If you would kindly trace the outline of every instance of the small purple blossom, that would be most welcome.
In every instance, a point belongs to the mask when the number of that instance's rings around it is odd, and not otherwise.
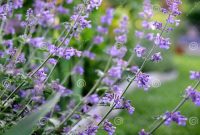
[[[169,38],[164,38],[159,35],[161,34],[157,34],[157,36],[156,36],[154,41],[156,45],[163,49],[169,49],[170,47],[170,43],[171,45],[170,40]]]
[[[109,68],[108,75],[113,78],[117,78],[120,79],[122,75],[122,71],[121,67],[112,67],[110,70]]]
[[[137,66],[132,66],[130,69],[131,72],[135,74],[139,71],[139,67]]]
[[[96,94],[94,94],[90,96],[87,98],[87,103],[96,104],[99,102],[99,96]]]
[[[113,135],[115,131],[116,127],[113,126],[112,123],[111,123],[106,120],[103,125],[104,130],[109,134],[107,135]]]
[[[162,57],[160,52],[156,53],[151,56],[151,61],[155,62],[159,62],[162,61],[163,58]]]
[[[90,126],[82,133],[78,135],[96,135],[98,127],[98,126],[91,125],[93,126]]]
[[[53,58],[49,59],[48,63],[52,65],[56,65],[57,64],[57,60]]]
[[[95,54],[87,50],[85,50],[84,52],[83,50],[82,56],[89,58],[89,59],[94,60],[96,56]]]
[[[101,23],[104,24],[110,25],[112,22],[114,10],[111,8],[110,8],[106,11],[106,15],[101,17]]]
[[[142,129],[139,133],[139,135],[149,135],[147,132],[146,133],[144,129]]]
[[[164,118],[166,118],[165,125],[170,125],[172,121],[176,123],[181,126],[185,126],[186,124],[187,118],[183,116],[182,116],[180,112],[176,112],[172,113],[170,112],[166,112]]]
[[[144,88],[144,90],[148,90],[150,86],[150,78],[148,74],[143,73],[139,73],[136,77],[136,82],[139,88]]]
[[[154,24],[152,24],[156,27],[154,28],[161,30],[162,28],[162,23],[158,22],[154,22]]]
[[[78,65],[74,67],[73,72],[76,74],[83,75],[84,71],[84,68],[82,66]]]
[[[103,43],[104,39],[104,37],[100,36],[95,36],[93,40],[93,43],[98,45],[99,44]]]
[[[108,52],[111,56],[119,58],[123,58],[125,55],[127,51],[127,48],[124,46],[123,46],[119,48],[115,47],[117,46],[112,46],[108,51]]]
[[[200,72],[196,71],[190,71],[190,79],[193,80],[200,80]]]
[[[186,96],[188,96],[192,101],[192,103],[193,101],[196,106],[200,106],[200,92],[196,91],[193,87],[189,86],[186,90]]]
[[[146,52],[146,48],[145,48],[138,44],[139,45],[136,45],[135,49],[134,47],[135,54],[136,52],[137,57],[143,57],[144,56]]]
[[[72,92],[72,91],[59,84],[58,82],[54,81],[53,81],[50,86],[51,86],[52,89],[62,94],[62,96],[67,96],[73,93]]]

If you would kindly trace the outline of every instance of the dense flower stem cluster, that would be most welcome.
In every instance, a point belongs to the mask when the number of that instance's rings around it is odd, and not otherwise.
[[[80,12],[76,18],[75,19],[74,24],[72,24],[66,35],[60,44],[59,43],[57,48],[59,49],[63,44],[64,44],[68,37],[71,33],[73,30],[75,25],[76,27],[77,23],[77,22],[81,15],[84,9],[83,7]],[[48,56],[41,65],[32,72],[28,74],[28,77],[32,78],[48,61],[53,55],[54,54],[49,54]],[[11,94],[7,97],[3,104],[4,106],[6,102],[20,89],[25,83],[26,82],[22,82]]]

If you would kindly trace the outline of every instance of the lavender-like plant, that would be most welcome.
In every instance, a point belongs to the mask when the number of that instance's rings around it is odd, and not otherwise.
[[[21,134],[17,130],[21,129],[23,134],[58,134],[95,135],[101,128],[111,135],[115,133],[116,127],[110,122],[108,117],[113,110],[127,110],[131,116],[136,110],[132,105],[131,100],[125,99],[125,94],[133,83],[138,87],[146,91],[150,89],[151,76],[143,71],[145,65],[149,62],[158,63],[165,59],[160,51],[169,49],[171,44],[170,38],[166,37],[174,28],[171,28],[179,25],[180,21],[176,19],[181,13],[178,7],[182,4],[181,0],[166,0],[168,8],[161,8],[161,13],[167,19],[164,23],[154,19],[153,7],[150,0],[144,0],[143,5],[143,11],[138,14],[142,21],[141,25],[142,30],[135,30],[135,36],[138,40],[132,49],[127,46],[130,29],[129,28],[129,15],[123,15],[118,25],[114,30],[112,25],[115,19],[115,9],[108,7],[103,16],[99,19],[100,23],[95,27],[94,23],[90,16],[98,10],[102,4],[103,0],[84,0],[77,5],[78,1],[68,0],[36,0],[32,2],[21,0],[8,0],[0,2],[0,64],[1,68],[0,73],[0,79],[2,83],[0,96],[1,102],[0,110],[2,119],[0,124],[1,128],[1,134]],[[155,122],[155,126],[148,132],[143,129],[138,133],[141,135],[149,135],[154,133],[162,124],[169,125],[174,122],[182,126],[186,125],[187,118],[180,113],[179,109],[183,106],[185,102],[191,99],[194,104],[200,106],[200,94],[196,89],[200,83],[200,73],[197,71],[191,71],[190,80],[198,80],[195,86],[189,86],[186,90],[183,100],[171,111],[167,111]],[[97,71],[98,78],[93,85],[87,87],[88,91],[85,95],[80,95],[75,92],[77,80],[73,80],[73,76],[83,78],[87,71],[88,65],[84,67],[84,61],[99,62],[98,58],[106,56],[106,62],[99,61],[104,64],[103,68],[97,64],[98,69],[91,72]],[[88,29],[93,33],[88,47],[78,45],[81,39],[85,37],[85,33]],[[60,65],[66,62],[74,64],[66,73],[62,73]],[[95,49],[102,49],[104,44],[106,45],[105,54],[95,54]],[[135,57],[143,61],[141,65],[136,66],[133,62]],[[92,110],[96,110],[101,106],[103,113],[96,112],[91,115]],[[124,72],[129,72],[131,75],[124,79]],[[53,75],[58,68],[58,77]],[[122,82],[128,83],[125,87],[121,86]],[[110,46],[107,40],[115,42]],[[32,125],[25,125],[32,121]],[[144,46],[147,42],[149,46]],[[86,76],[86,78],[94,78]],[[114,31],[111,34],[110,30]],[[53,98],[48,98],[53,95]]]

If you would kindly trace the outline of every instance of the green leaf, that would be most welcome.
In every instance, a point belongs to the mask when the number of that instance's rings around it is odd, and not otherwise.
[[[32,131],[33,133],[33,128],[37,125],[40,120],[41,119],[54,107],[59,100],[61,95],[58,93],[56,94],[48,101],[43,105],[40,107],[39,107],[37,111],[33,112],[29,115],[20,121],[14,126],[10,129],[5,132],[4,135],[31,135]]]

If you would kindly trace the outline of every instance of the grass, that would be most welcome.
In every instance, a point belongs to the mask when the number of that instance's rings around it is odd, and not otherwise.
[[[125,110],[118,116],[123,120],[123,124],[115,125],[117,127],[116,131],[116,135],[137,135],[139,131],[143,128],[148,131],[151,127],[153,122],[154,122],[155,118],[162,114],[168,110],[169,111],[173,109],[179,102],[182,98],[182,96],[186,87],[195,83],[194,81],[189,81],[189,70],[200,70],[200,61],[199,57],[187,56],[175,56],[174,59],[179,75],[177,79],[166,83],[161,85],[161,87],[152,89],[147,92],[140,90],[133,91],[131,94],[127,95],[127,99],[131,99],[133,104],[136,110],[133,116],[129,115]],[[188,118],[187,126],[185,127],[178,126],[177,124],[173,124],[170,126],[161,126],[155,133],[155,135],[187,135],[191,134],[192,135],[199,135],[200,131],[200,123],[197,122],[200,120],[200,108],[196,107],[190,100],[180,110],[182,114]],[[103,131],[98,134],[107,134]],[[115,123],[113,118],[112,123]]]

